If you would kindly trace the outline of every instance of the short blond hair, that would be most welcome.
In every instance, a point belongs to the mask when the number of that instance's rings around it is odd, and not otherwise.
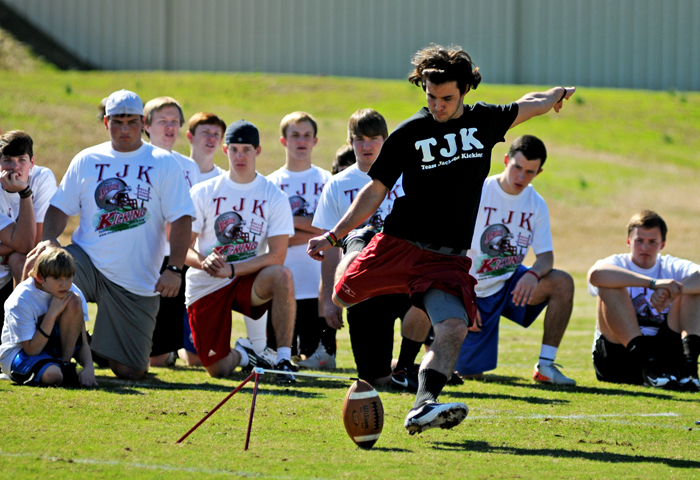
[[[317,135],[317,123],[313,116],[308,113],[301,111],[297,111],[289,114],[284,117],[281,122],[280,127],[280,133],[285,139],[286,137],[287,130],[290,125],[295,125],[304,122],[309,122],[312,126],[314,133],[314,137],[318,136]]]
[[[147,102],[144,106],[144,110],[143,114],[145,118],[145,125],[150,126],[152,123],[153,115],[164,108],[172,106],[177,107],[179,114],[179,118],[180,128],[184,125],[185,121],[183,111],[179,103],[174,98],[166,96],[155,98]]]
[[[55,247],[48,247],[39,255],[29,275],[32,277],[45,279],[49,277],[54,278],[69,278],[75,276],[75,262],[71,254],[61,248]]]

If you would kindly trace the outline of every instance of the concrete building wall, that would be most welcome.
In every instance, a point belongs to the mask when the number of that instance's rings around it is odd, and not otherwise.
[[[569,84],[589,86],[658,89],[700,90],[700,28],[700,0],[430,0],[202,0],[0,0],[78,57],[103,69],[137,69],[219,71],[248,71],[314,74],[402,79],[410,69],[410,55],[430,42],[462,45],[480,67],[486,83]]]

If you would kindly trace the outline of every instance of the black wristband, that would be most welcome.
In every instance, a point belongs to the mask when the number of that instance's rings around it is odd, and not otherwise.
[[[231,279],[233,279],[235,275],[235,269],[233,263],[229,264],[231,268],[231,275],[228,277]]]
[[[165,268],[166,269],[171,271],[182,276],[182,269],[174,265],[166,265]]]
[[[24,199],[30,197],[33,193],[29,185],[25,189],[19,192],[18,192],[21,199]]]
[[[49,337],[50,339],[50,335],[46,334],[47,333],[43,331],[39,325],[37,325],[37,331],[42,335],[48,339]]]
[[[567,94],[567,89],[563,87],[561,88],[564,88],[564,91],[562,96],[558,102],[556,103],[559,103],[563,101]]]

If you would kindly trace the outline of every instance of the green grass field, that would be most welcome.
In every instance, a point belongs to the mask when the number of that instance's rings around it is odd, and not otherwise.
[[[0,478],[219,478],[242,477],[283,479],[406,478],[697,478],[700,470],[700,395],[603,384],[595,380],[590,358],[596,304],[586,291],[585,273],[596,259],[625,250],[625,223],[638,209],[654,208],[670,223],[666,252],[700,262],[698,182],[700,178],[700,93],[631,91],[581,88],[560,114],[537,118],[512,130],[494,150],[493,172],[499,173],[508,143],[526,132],[540,136],[548,146],[549,156],[545,171],[533,184],[548,202],[551,214],[557,267],[573,273],[577,289],[573,316],[558,356],[566,374],[578,380],[578,388],[567,389],[538,385],[530,380],[542,336],[541,320],[526,331],[505,321],[502,325],[499,367],[482,381],[445,389],[441,400],[467,402],[471,414],[461,426],[449,431],[432,431],[410,438],[401,426],[414,396],[379,390],[386,414],[383,434],[372,452],[358,450],[344,432],[340,413],[348,381],[300,379],[296,385],[283,389],[265,377],[260,385],[250,450],[242,451],[253,387],[249,384],[181,445],[174,443],[246,377],[241,372],[221,381],[208,378],[201,369],[178,365],[171,369],[153,369],[142,382],[119,381],[107,370],[96,370],[100,387],[92,390],[30,389],[0,381],[0,411],[3,435],[0,444]],[[145,99],[171,94],[182,103],[187,117],[198,111],[214,111],[230,122],[245,117],[261,129],[263,152],[257,169],[266,175],[282,165],[285,156],[277,138],[281,116],[298,109],[309,111],[319,120],[319,144],[315,152],[315,163],[328,169],[334,151],[344,143],[347,117],[358,108],[372,107],[384,114],[392,128],[424,104],[423,92],[403,81],[276,75],[143,72],[58,72],[39,63],[27,71],[5,69],[0,76],[0,130],[25,129],[35,138],[37,163],[53,168],[59,180],[74,154],[109,137],[95,117],[99,100],[119,88],[133,89]],[[483,84],[466,100],[504,103],[549,86],[509,86]],[[339,333],[338,374],[352,376],[355,370],[346,329]],[[244,335],[242,320],[235,316],[234,337]],[[183,134],[175,149],[189,153]]]

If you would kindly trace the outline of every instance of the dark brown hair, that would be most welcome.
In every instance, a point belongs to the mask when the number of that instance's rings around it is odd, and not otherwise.
[[[458,46],[450,46],[446,48],[436,44],[432,44],[427,47],[415,53],[412,58],[412,63],[415,67],[408,77],[409,82],[426,89],[426,81],[436,84],[443,84],[447,82],[456,81],[460,94],[464,94],[469,86],[475,90],[481,81],[481,76],[468,53],[463,50]]]
[[[7,132],[0,137],[0,156],[16,157],[26,154],[31,158],[33,155],[33,140],[28,134],[20,130],[15,130]]]
[[[638,228],[650,229],[655,228],[659,228],[661,233],[662,242],[666,242],[667,229],[667,225],[661,216],[656,212],[649,210],[643,210],[632,217],[628,225],[628,238],[631,234],[633,229]]]

